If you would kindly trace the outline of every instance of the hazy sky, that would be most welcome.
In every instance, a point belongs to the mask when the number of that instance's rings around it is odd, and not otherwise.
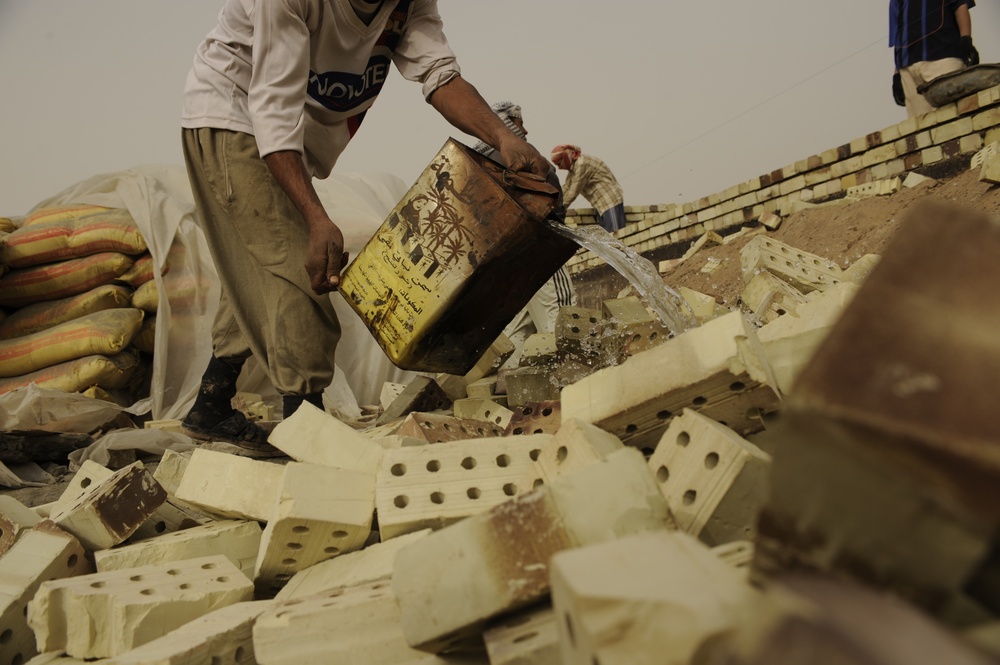
[[[609,5],[583,0],[439,0],[447,33],[466,76],[490,102],[509,99],[522,105],[530,140],[545,154],[557,143],[575,143],[607,162],[624,185],[626,206],[690,201],[900,121],[906,114],[891,99],[892,54],[887,46],[887,0],[666,2],[623,0]],[[89,176],[145,164],[180,164],[179,98],[195,47],[213,25],[222,0],[0,0],[0,216],[21,215],[44,199]],[[472,143],[470,138],[451,128],[422,99],[419,86],[394,75],[336,168],[342,172],[390,171],[410,185],[450,136]],[[972,12],[974,39],[984,62],[1000,62],[1000,1],[982,0]]]

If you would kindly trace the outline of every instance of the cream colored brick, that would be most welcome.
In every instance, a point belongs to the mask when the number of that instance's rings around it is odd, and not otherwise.
[[[270,443],[297,461],[373,473],[378,470],[382,457],[382,448],[330,414],[310,404],[306,401],[294,414],[277,425],[268,438]]]
[[[930,130],[932,139],[935,144],[942,144],[946,142],[973,133],[973,121],[971,117],[965,117]]]
[[[847,306],[857,291],[858,285],[848,280],[830,290],[820,293],[813,299],[796,307],[796,316],[779,318],[761,328],[757,333],[762,350],[773,373],[777,389],[785,396],[792,392],[796,377],[812,356],[815,350]]]
[[[715,317],[720,314],[720,309],[714,297],[699,292],[687,287],[682,286],[677,289],[684,302],[690,309],[696,319],[702,323]]]
[[[839,283],[841,270],[834,262],[764,236],[757,236],[743,247],[740,254],[741,266],[744,282],[748,283],[753,276],[763,270],[768,270],[789,283],[803,293],[824,289]]]
[[[516,496],[522,489],[517,487],[533,464],[533,451],[539,451],[551,438],[550,434],[535,434],[513,437],[496,437],[446,442],[420,447],[401,448],[387,452],[384,465],[376,480],[376,505],[380,535],[385,540],[407,533],[428,528],[437,528],[485,511]]]
[[[710,546],[741,540],[753,540],[756,520],[767,494],[767,477],[770,467],[770,456],[725,426],[690,409],[686,409],[672,421],[648,461],[650,469],[656,476],[658,485],[674,515],[679,529],[697,537]]]
[[[584,467],[622,448],[623,444],[618,437],[594,425],[578,419],[563,420],[558,432],[540,447],[532,465],[525,477],[519,484],[520,491],[524,493],[534,490],[541,484],[550,483],[558,477]]]
[[[520,611],[508,617],[503,617],[492,624],[483,632],[483,638],[487,651],[490,665],[551,665],[560,662],[559,640],[554,611],[550,603],[545,602]]]
[[[412,648],[407,644],[400,627],[400,611],[389,582],[377,582],[373,584],[326,592],[280,605],[258,617],[253,630],[255,657],[260,665],[329,665],[335,663],[350,663],[354,665],[385,665],[399,663],[418,665],[445,665],[452,662]]]
[[[512,410],[494,400],[482,400],[472,417],[473,419],[488,422],[502,428],[506,428],[514,414]]]
[[[937,163],[943,159],[943,152],[941,146],[933,146],[921,151],[921,156],[922,160],[925,165]]]
[[[181,422],[179,419],[167,419],[165,420],[152,420],[148,421],[143,424],[143,429],[158,429],[165,432],[183,433]]]
[[[529,335],[524,341],[520,363],[522,365],[530,364],[535,365],[555,362],[559,352],[556,342],[556,337],[554,332],[541,332]]]
[[[741,301],[754,315],[760,322],[767,323],[787,313],[794,312],[801,303],[805,302],[806,296],[797,289],[769,271],[765,270],[754,275],[741,293]]]
[[[99,550],[121,543],[138,529],[166,499],[166,492],[153,478],[141,462],[135,462],[102,480],[89,485],[75,502],[61,506],[50,515],[52,521],[75,536],[90,550]]]
[[[57,527],[50,521],[44,521],[25,531],[0,560],[0,661],[13,664],[24,663],[38,654],[34,637],[26,618],[26,608],[42,583],[50,580],[71,577],[92,572],[92,566],[81,543],[73,536]]]
[[[739,625],[756,594],[733,568],[723,563],[703,545],[687,534],[675,532],[657,532],[630,536],[616,541],[557,553],[552,559],[552,599],[559,635],[563,663],[589,663],[643,665],[684,665],[691,662],[703,644]]]
[[[1000,155],[994,155],[986,160],[982,167],[980,175],[980,180],[995,184],[1000,184]]]
[[[603,369],[563,389],[561,399],[562,419],[580,418],[616,435],[626,444],[653,448],[665,429],[670,418],[687,406],[692,406],[742,433],[760,428],[749,415],[758,410],[768,412],[777,408],[777,397],[769,382],[769,371],[753,327],[741,312],[736,311],[715,319],[628,359],[620,365]],[[724,411],[729,417],[718,417]]]
[[[259,615],[274,608],[277,604],[271,600],[240,602],[212,611],[179,627],[169,633],[119,655],[108,661],[106,665],[193,665],[197,663],[212,664],[231,663],[235,665],[253,665],[257,663],[253,646],[253,627]]]
[[[195,505],[213,514],[224,518],[266,521],[269,517],[280,488],[283,471],[282,465],[204,449],[195,449],[177,489],[176,498]]]
[[[0,557],[10,549],[23,532],[39,523],[42,518],[36,512],[13,497],[8,495],[0,495]]]
[[[383,410],[387,409],[390,405],[406,388],[406,384],[400,383],[384,382],[380,394],[380,405]]]
[[[844,281],[860,285],[864,281],[880,260],[881,256],[876,254],[867,254],[859,258],[843,271],[842,275]]]
[[[370,545],[361,550],[344,554],[316,564],[295,574],[276,596],[275,600],[290,600],[329,591],[368,584],[391,578],[397,553],[404,547],[431,533],[431,529],[424,529]]]
[[[392,584],[401,608],[401,623],[409,645],[436,653],[456,640],[478,634],[488,619],[541,600],[549,591],[549,558],[560,550],[619,538],[635,533],[674,528],[674,522],[640,451],[626,447],[538,489],[429,535],[398,552]]]
[[[988,159],[1000,153],[1000,142],[994,142],[987,145],[977,152],[970,160],[970,170],[974,170],[981,169]]]
[[[897,157],[896,148],[891,144],[887,144],[867,151],[861,157],[861,164],[863,168],[886,162]]]
[[[965,136],[960,139],[959,147],[961,153],[965,154],[976,151],[983,147],[984,143],[982,136],[977,133]]]
[[[153,477],[160,483],[171,497],[175,495],[186,468],[190,461],[192,452],[179,452],[168,449],[163,454],[156,468],[153,473]]]
[[[281,489],[262,536],[254,576],[259,593],[275,593],[296,573],[310,566],[343,553],[361,549],[370,533],[375,509],[375,475],[367,472],[292,462],[285,466]]]
[[[115,656],[153,640],[217,608],[252,599],[252,582],[222,554],[209,557],[102,573],[96,573],[43,583],[28,607],[28,623],[34,631],[38,648],[43,652],[61,650],[76,658],[105,658]]]
[[[170,533],[148,540],[95,552],[94,559],[99,572],[122,570],[147,565],[157,565],[222,553],[248,577],[252,578],[263,531],[257,521],[223,520]]]

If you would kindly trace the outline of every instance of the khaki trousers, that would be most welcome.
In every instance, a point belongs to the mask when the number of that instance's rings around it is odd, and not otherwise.
[[[245,358],[252,354],[266,371],[276,391],[282,395],[300,395],[321,392],[333,381],[335,350],[342,331],[329,296],[313,294],[305,267],[308,238],[308,226],[261,159],[253,135],[227,130],[204,128],[182,130],[183,151],[199,220],[221,281],[221,300],[213,328],[213,351],[218,358]]]
[[[904,92],[908,117],[914,117],[931,112],[936,108],[922,95],[916,91],[919,86],[944,74],[964,69],[965,65],[960,58],[946,58],[940,60],[917,62],[899,71]]]

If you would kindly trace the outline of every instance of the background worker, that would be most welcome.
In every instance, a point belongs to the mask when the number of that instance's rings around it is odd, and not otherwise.
[[[578,196],[583,196],[599,214],[599,223],[606,230],[612,233],[625,227],[626,221],[623,203],[623,190],[609,167],[601,160],[593,156],[583,154],[579,146],[568,144],[555,146],[551,153],[551,160],[557,167],[569,171],[563,184],[564,202],[567,209]]]
[[[890,0],[889,44],[894,50],[895,70],[892,87],[893,97],[898,106],[906,106],[908,117],[915,117],[932,111],[935,107],[921,94],[917,92],[918,87],[942,75],[979,64],[979,54],[973,43],[970,9],[975,6],[975,0]]]
[[[554,330],[559,307],[575,305],[575,293],[569,273],[564,265],[534,294],[527,304],[507,326],[503,332],[515,346],[515,352],[507,362],[504,367],[516,366],[522,354],[523,344],[527,337],[536,332],[550,332]],[[528,133],[524,125],[521,107],[509,101],[494,103],[491,108],[510,130],[521,138],[526,139]],[[481,140],[475,147],[476,151],[504,165],[502,154]],[[559,178],[550,166],[549,181],[559,188]]]
[[[323,408],[322,393],[332,381],[340,326],[328,294],[338,288],[340,272],[347,262],[343,234],[319,201],[311,179],[327,177],[383,86],[391,61],[405,79],[421,83],[424,97],[451,125],[496,147],[510,169],[545,175],[550,167],[545,158],[501,122],[473,86],[465,80],[445,36],[436,0],[225,0],[217,24],[198,48],[184,90],[182,120],[183,149],[197,212],[221,281],[221,301],[213,329],[213,352],[193,406],[183,421],[184,430],[196,439],[232,442],[253,452],[273,453],[264,431],[230,406],[241,367],[251,354],[258,360],[283,400],[283,417],[289,417],[304,400]]]

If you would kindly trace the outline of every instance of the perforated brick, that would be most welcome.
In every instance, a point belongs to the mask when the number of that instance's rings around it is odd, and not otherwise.
[[[163,636],[116,656],[108,665],[192,665],[196,663],[213,664],[230,663],[234,665],[256,665],[258,661],[255,656],[253,644],[253,628],[258,616],[274,607],[274,601],[260,600],[240,602],[210,612],[179,627]]]
[[[401,621],[408,644],[435,653],[480,632],[488,619],[527,606],[549,593],[549,559],[555,552],[585,544],[612,540],[643,531],[674,528],[673,520],[641,453],[628,447],[542,487],[432,533],[398,552],[392,582],[401,610]]]
[[[740,255],[744,283],[748,283],[751,278],[760,271],[767,270],[781,278],[803,293],[825,289],[841,281],[841,270],[837,264],[827,259],[798,249],[760,234],[744,245]]]
[[[754,328],[741,312],[734,312],[717,318],[628,359],[620,365],[602,369],[582,380],[563,389],[560,400],[563,420],[575,418],[592,423],[613,434],[627,444],[650,450],[654,449],[672,417],[684,408],[693,408],[725,424],[741,434],[763,429],[760,414],[776,410],[778,402],[771,374]]]
[[[561,409],[559,400],[550,400],[546,401],[530,401],[514,409],[503,433],[508,436],[516,436],[532,434],[555,434],[561,426]]]
[[[104,479],[89,485],[75,501],[60,506],[49,516],[55,523],[75,536],[90,550],[104,549],[122,542],[138,529],[166,499],[166,492],[153,478],[140,461],[123,468]]]
[[[380,535],[385,539],[426,528],[439,528],[466,517],[483,512],[517,495],[521,491],[518,485],[533,462],[532,456],[550,439],[548,434],[520,437],[496,437],[465,441],[456,441],[418,447],[401,448],[387,452],[384,466],[378,476],[376,486],[376,505]]]
[[[277,503],[273,507],[262,536],[254,577],[260,597],[274,595],[294,574],[324,560],[362,548],[371,530],[375,504],[375,474],[293,462],[286,465]]]
[[[552,559],[552,598],[563,663],[679,664],[688,663],[706,641],[737,626],[755,594],[733,568],[723,563],[703,545],[687,534],[675,532],[655,532],[629,536],[618,540],[556,553]]]
[[[78,658],[105,658],[115,656],[159,637],[215,609],[238,602],[252,600],[252,582],[222,554],[155,566],[144,566],[127,570],[97,573],[43,583],[28,607],[28,623],[34,631],[39,651],[61,651]]]
[[[398,434],[415,438],[431,443],[438,443],[480,438],[501,436],[504,429],[492,423],[481,420],[457,418],[441,414],[423,413],[412,413],[407,416],[398,430]]]
[[[650,469],[656,476],[658,485],[676,519],[679,529],[700,538],[705,543],[712,546],[738,540],[753,540],[758,514],[767,497],[770,456],[728,428],[690,409],[686,409],[672,420],[648,462]]]
[[[94,559],[99,572],[122,570],[147,565],[158,565],[176,561],[198,558],[215,554],[224,554],[231,561],[248,577],[253,577],[254,567],[261,541],[262,529],[258,521],[238,520],[222,520],[162,535],[148,540],[94,552]]]
[[[90,573],[93,569],[82,544],[73,536],[57,527],[50,521],[42,521],[26,531],[0,560],[0,661],[11,664],[24,663],[38,654],[34,636],[26,617],[27,606],[43,582]]]
[[[278,600],[289,600],[327,591],[377,582],[390,579],[393,571],[396,554],[404,547],[430,533],[431,529],[425,529],[367,545],[364,549],[344,554],[316,564],[295,574],[289,582],[274,596]]]
[[[563,423],[551,439],[543,444],[534,459],[535,460],[525,477],[519,484],[523,492],[528,492],[559,477],[588,465],[623,447],[621,440],[596,426],[578,419],[570,419]]]
[[[483,638],[489,658],[490,665],[547,665],[560,662],[558,632],[555,620],[555,615],[550,603],[544,602],[493,622],[483,631]]]

